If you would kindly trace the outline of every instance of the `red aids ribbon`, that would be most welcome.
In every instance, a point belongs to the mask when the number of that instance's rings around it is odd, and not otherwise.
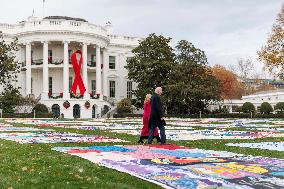
[[[74,72],[75,76],[75,77],[71,90],[72,93],[76,95],[77,86],[79,87],[80,93],[83,96],[86,90],[86,89],[83,82],[81,75],[82,59],[82,54],[81,50],[77,50],[76,52],[71,55],[71,59]],[[77,60],[77,59],[76,54],[80,54],[81,55],[80,57],[79,64]]]

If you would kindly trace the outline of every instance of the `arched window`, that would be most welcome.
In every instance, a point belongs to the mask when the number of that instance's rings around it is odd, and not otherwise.
[[[73,117],[76,118],[80,118],[80,105],[76,104],[73,106]]]
[[[53,104],[51,108],[52,110],[52,114],[53,112],[54,117],[60,117],[60,106],[57,104]]]
[[[96,106],[94,104],[92,107],[92,118],[96,118]]]

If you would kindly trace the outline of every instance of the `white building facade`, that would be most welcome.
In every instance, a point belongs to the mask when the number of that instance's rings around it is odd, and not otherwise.
[[[22,63],[21,70],[17,84],[20,88],[20,91],[23,96],[33,96],[48,107],[53,112],[58,115],[63,114],[65,118],[90,118],[101,117],[105,111],[113,106],[115,102],[127,97],[131,98],[131,92],[135,86],[128,78],[128,73],[125,67],[127,58],[132,56],[132,49],[138,46],[140,38],[112,35],[112,26],[109,22],[104,26],[95,25],[85,20],[76,18],[51,16],[41,19],[31,17],[27,20],[14,25],[6,24],[0,24],[0,31],[2,31],[5,41],[11,41],[17,36],[20,45],[20,49],[17,53],[17,61]],[[75,77],[70,57],[70,55],[79,49],[82,51],[82,60],[81,75],[86,91],[83,96],[75,95],[70,93]],[[78,88],[76,93],[79,94]]]
[[[229,111],[231,113],[236,112],[236,108],[239,107],[241,107],[245,102],[249,102],[253,104],[255,106],[256,110],[259,110],[262,103],[264,102],[268,102],[273,108],[275,111],[275,108],[276,104],[280,102],[284,102],[284,90],[282,89],[280,90],[273,90],[258,92],[250,95],[242,96],[242,98],[240,99],[227,99],[223,101],[220,105],[216,105],[210,106],[210,110],[215,110],[219,108],[219,106],[224,107],[226,107]]]

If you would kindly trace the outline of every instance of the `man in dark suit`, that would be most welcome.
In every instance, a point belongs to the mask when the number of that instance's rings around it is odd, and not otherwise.
[[[149,126],[150,130],[149,131],[148,144],[152,144],[154,131],[157,126],[160,130],[161,144],[165,144],[166,143],[165,126],[164,116],[163,111],[161,99],[160,97],[162,93],[162,89],[161,87],[157,87],[155,90],[155,91],[151,98],[151,110],[150,115]]]

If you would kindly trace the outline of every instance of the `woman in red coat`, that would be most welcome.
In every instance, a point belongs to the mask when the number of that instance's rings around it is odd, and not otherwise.
[[[151,94],[147,94],[144,102],[144,106],[143,119],[143,127],[141,132],[140,141],[139,139],[138,143],[144,143],[143,140],[144,139],[148,139],[149,135],[149,129],[148,125],[150,117],[151,104],[150,106],[150,104]],[[154,133],[154,138],[158,139],[157,140],[157,142],[160,142],[160,138],[159,136],[158,129],[156,126]]]

